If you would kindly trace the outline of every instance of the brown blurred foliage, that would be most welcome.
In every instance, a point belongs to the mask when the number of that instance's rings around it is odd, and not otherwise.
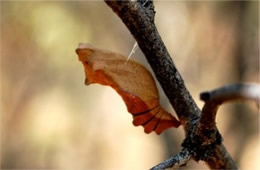
[[[181,143],[184,136],[182,129],[170,129],[159,136],[155,134],[146,135],[141,127],[136,128],[131,124],[132,119],[120,97],[111,88],[98,85],[85,86],[83,69],[75,53],[76,48],[79,42],[86,42],[91,43],[100,48],[106,49],[128,55],[135,41],[121,21],[104,2],[100,1],[1,1],[1,76],[1,168],[8,169],[17,168],[21,169],[38,168],[131,169],[147,169],[167,158],[179,152]],[[203,104],[198,98],[200,92],[235,82],[259,82],[259,1],[184,1],[155,1],[156,19],[157,26],[166,45],[194,98],[201,108]],[[241,169],[259,169],[258,161],[259,150],[259,114],[256,106],[249,102],[223,105],[218,114],[217,122],[224,139],[224,143]],[[141,62],[149,68],[140,50],[131,57]],[[186,168],[206,168],[205,164],[192,162]],[[169,111],[173,112],[161,90],[162,102]]]

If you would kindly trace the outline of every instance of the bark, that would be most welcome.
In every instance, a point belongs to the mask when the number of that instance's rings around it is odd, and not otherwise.
[[[221,136],[219,133],[217,128],[214,124],[215,120],[212,120],[213,124],[213,129],[205,129],[203,125],[199,122],[201,112],[197,105],[194,101],[186,87],[182,78],[170,56],[160,36],[154,23],[154,17],[155,13],[153,3],[152,1],[119,1],[112,0],[108,1],[105,1],[110,8],[118,15],[137,41],[138,45],[145,55],[165,93],[174,109],[185,130],[186,137],[182,145],[188,159],[191,154],[192,159],[197,161],[202,160],[206,162],[211,169],[237,169],[236,165],[223,145]],[[162,169],[172,166],[181,161],[180,152],[179,154],[158,165],[158,169]],[[206,138],[201,138],[201,136],[206,136]]]
[[[192,98],[189,92],[186,88],[183,80],[171,58],[160,36],[154,23],[154,11],[152,1],[149,1],[146,3],[147,7],[142,5],[142,2],[128,1],[105,1],[122,20],[125,24],[136,40],[140,48],[143,52],[152,68],[165,93],[176,112],[182,124],[186,128],[188,127],[188,123],[193,119],[199,118],[200,110]]]
[[[180,153],[173,157],[158,165],[150,169],[153,170],[157,170],[169,168],[177,168],[183,166],[185,166],[190,159],[191,159],[191,155],[187,149],[183,149]]]

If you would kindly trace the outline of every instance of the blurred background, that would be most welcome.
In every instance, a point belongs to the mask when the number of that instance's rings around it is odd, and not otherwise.
[[[148,135],[143,132],[143,127],[133,127],[131,114],[127,113],[126,107],[118,94],[109,87],[98,85],[85,86],[83,68],[75,52],[79,42],[90,43],[101,49],[105,49],[120,53],[128,56],[135,42],[128,30],[121,21],[103,1],[1,1],[1,74],[1,104],[0,108],[1,118],[1,169],[33,169],[37,168],[56,169],[147,169],[176,154],[181,150],[181,143],[184,138],[183,128],[169,129],[159,136],[154,133]],[[155,1],[156,16],[155,21],[159,31],[173,59],[184,79],[187,87],[201,109],[203,102],[199,101],[199,92],[238,82],[250,82],[259,83],[259,1]],[[259,137],[259,114],[255,103],[248,101],[222,105],[217,116],[217,124],[224,139],[225,145],[241,169],[259,169],[260,142]],[[150,68],[139,48],[131,58],[143,63],[149,70]],[[202,162],[190,161],[186,168],[191,169],[205,169],[208,167]],[[175,114],[161,90],[161,102],[166,109]]]

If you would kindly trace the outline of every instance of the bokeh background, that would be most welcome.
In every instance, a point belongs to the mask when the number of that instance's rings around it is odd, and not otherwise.
[[[184,138],[183,128],[169,129],[159,136],[153,133],[148,135],[143,132],[143,127],[133,127],[131,114],[127,113],[126,107],[118,94],[109,87],[97,85],[85,86],[83,68],[75,52],[79,42],[91,43],[97,47],[128,55],[132,48],[135,41],[127,29],[121,21],[103,1],[1,1],[1,74],[1,105],[0,109],[1,117],[1,169],[34,169],[38,168],[47,169],[147,169],[175,154],[181,150],[181,143]],[[201,109],[203,104],[199,99],[199,93],[206,90],[210,90],[220,86],[238,82],[250,82],[259,83],[259,1],[161,1],[154,1],[156,13],[155,21],[159,31],[174,61],[182,75],[188,88]],[[260,146],[259,141],[259,112],[254,102],[237,102],[222,106],[217,116],[217,124],[223,136],[225,145],[241,169],[259,169]],[[139,48],[131,58],[143,63],[149,70],[150,68]],[[193,169],[202,169],[208,167],[202,162],[190,161],[186,168]],[[175,114],[161,90],[161,102],[165,108]]]

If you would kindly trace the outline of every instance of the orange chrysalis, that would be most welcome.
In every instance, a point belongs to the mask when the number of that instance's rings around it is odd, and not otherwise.
[[[98,83],[104,85],[111,86],[122,98],[126,105],[128,110],[133,116],[133,123],[135,126],[142,125],[146,134],[155,131],[158,135],[166,129],[172,127],[177,127],[181,124],[177,119],[161,107],[159,101],[159,97],[157,88],[153,78],[149,71],[143,66],[132,60],[125,62],[127,57],[105,50],[101,50],[96,48],[89,44],[82,44],[82,42],[76,50],[80,60],[83,64],[85,71],[86,77],[85,84]]]

